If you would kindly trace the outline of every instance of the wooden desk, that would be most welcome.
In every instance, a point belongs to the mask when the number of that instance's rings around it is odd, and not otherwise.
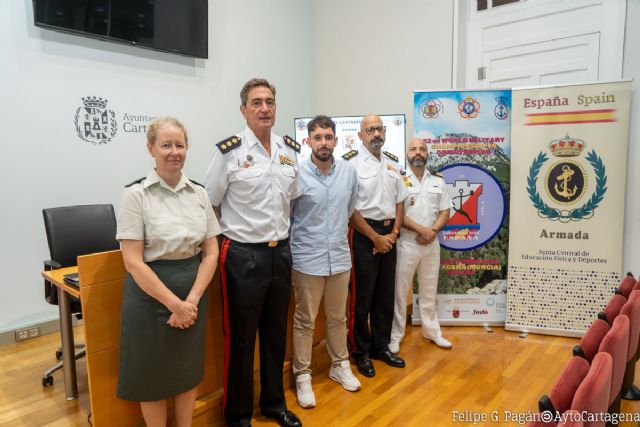
[[[78,271],[76,266],[47,271],[42,273],[43,278],[53,284],[57,287],[59,308],[63,369],[66,398],[68,400],[72,400],[77,398],[77,387],[75,357],[74,341],[71,316],[70,300],[70,296],[80,298],[80,290],[64,283],[64,276]]]

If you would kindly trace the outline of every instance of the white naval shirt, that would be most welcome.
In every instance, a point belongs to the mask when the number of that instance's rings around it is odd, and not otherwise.
[[[214,147],[214,153],[206,174],[205,184],[212,205],[220,208],[222,233],[230,239],[246,243],[256,243],[286,239],[289,234],[291,201],[300,196],[301,192],[298,176],[297,153],[292,148],[285,144],[283,138],[271,132],[271,157],[266,151],[253,132],[247,127],[235,136],[241,138],[241,145],[223,154],[218,147]]]
[[[355,208],[365,219],[382,220],[396,218],[396,204],[404,201],[408,194],[400,173],[401,169],[400,165],[382,152],[380,161],[363,145],[361,145],[356,156],[351,157],[349,161],[356,167],[358,178],[358,194]]]
[[[433,225],[440,211],[452,208],[452,202],[443,178],[430,174],[426,169],[423,176],[422,182],[415,176],[411,169],[407,169],[404,179],[409,194],[404,203],[405,215],[421,225],[428,227]],[[410,241],[414,243],[417,233],[406,228],[403,228],[400,234],[400,239],[404,241]]]

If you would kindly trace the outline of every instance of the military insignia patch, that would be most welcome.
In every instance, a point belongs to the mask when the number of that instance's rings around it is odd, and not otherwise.
[[[284,143],[298,153],[300,153],[301,148],[300,144],[290,137],[286,135],[282,138],[284,139]]]
[[[396,162],[398,162],[398,157],[391,153],[387,151],[383,151],[384,155],[388,157],[390,159]]]
[[[294,166],[294,161],[287,156],[285,155],[280,154],[279,157],[279,163],[283,165]]]
[[[342,155],[342,158],[346,160],[349,160],[354,157],[358,154],[358,151],[356,150],[352,150]]]
[[[216,144],[217,148],[218,147],[222,154],[225,154],[234,149],[240,147],[241,143],[241,138],[237,136],[234,135]]]

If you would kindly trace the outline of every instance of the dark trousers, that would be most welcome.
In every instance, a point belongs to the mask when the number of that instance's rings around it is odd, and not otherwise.
[[[239,243],[225,238],[221,248],[221,268],[224,311],[225,344],[224,399],[224,414],[228,425],[249,425],[253,408],[253,372],[256,332],[259,331],[260,354],[260,406],[263,414],[278,414],[286,409],[283,384],[283,366],[285,354],[288,312],[291,292],[291,270],[292,260],[288,242],[272,248],[265,245]]]
[[[358,360],[364,356],[378,353],[386,349],[390,341],[390,337],[394,311],[396,256],[396,249],[395,244],[389,253],[382,253],[373,254],[373,242],[357,231],[353,229],[352,234],[353,273],[351,283],[351,294],[349,340],[351,354],[354,359]],[[367,221],[376,232],[383,235],[392,232],[394,221],[384,227],[380,221]]]

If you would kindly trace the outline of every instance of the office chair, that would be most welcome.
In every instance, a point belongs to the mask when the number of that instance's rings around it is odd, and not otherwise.
[[[51,259],[44,261],[45,270],[49,270],[77,265],[77,256],[119,249],[119,244],[115,238],[116,234],[116,219],[113,206],[109,204],[103,205],[84,205],[43,209],[43,214],[46,233]],[[63,367],[61,350],[57,350],[56,355],[57,363],[43,373],[42,383],[45,387],[53,384],[53,373]],[[44,286],[45,292],[45,299],[49,304],[58,305],[58,295],[56,286],[45,280]],[[81,308],[79,299],[71,297],[71,311],[77,318],[81,318]],[[85,345],[77,345],[75,355],[76,360],[85,355]]]

